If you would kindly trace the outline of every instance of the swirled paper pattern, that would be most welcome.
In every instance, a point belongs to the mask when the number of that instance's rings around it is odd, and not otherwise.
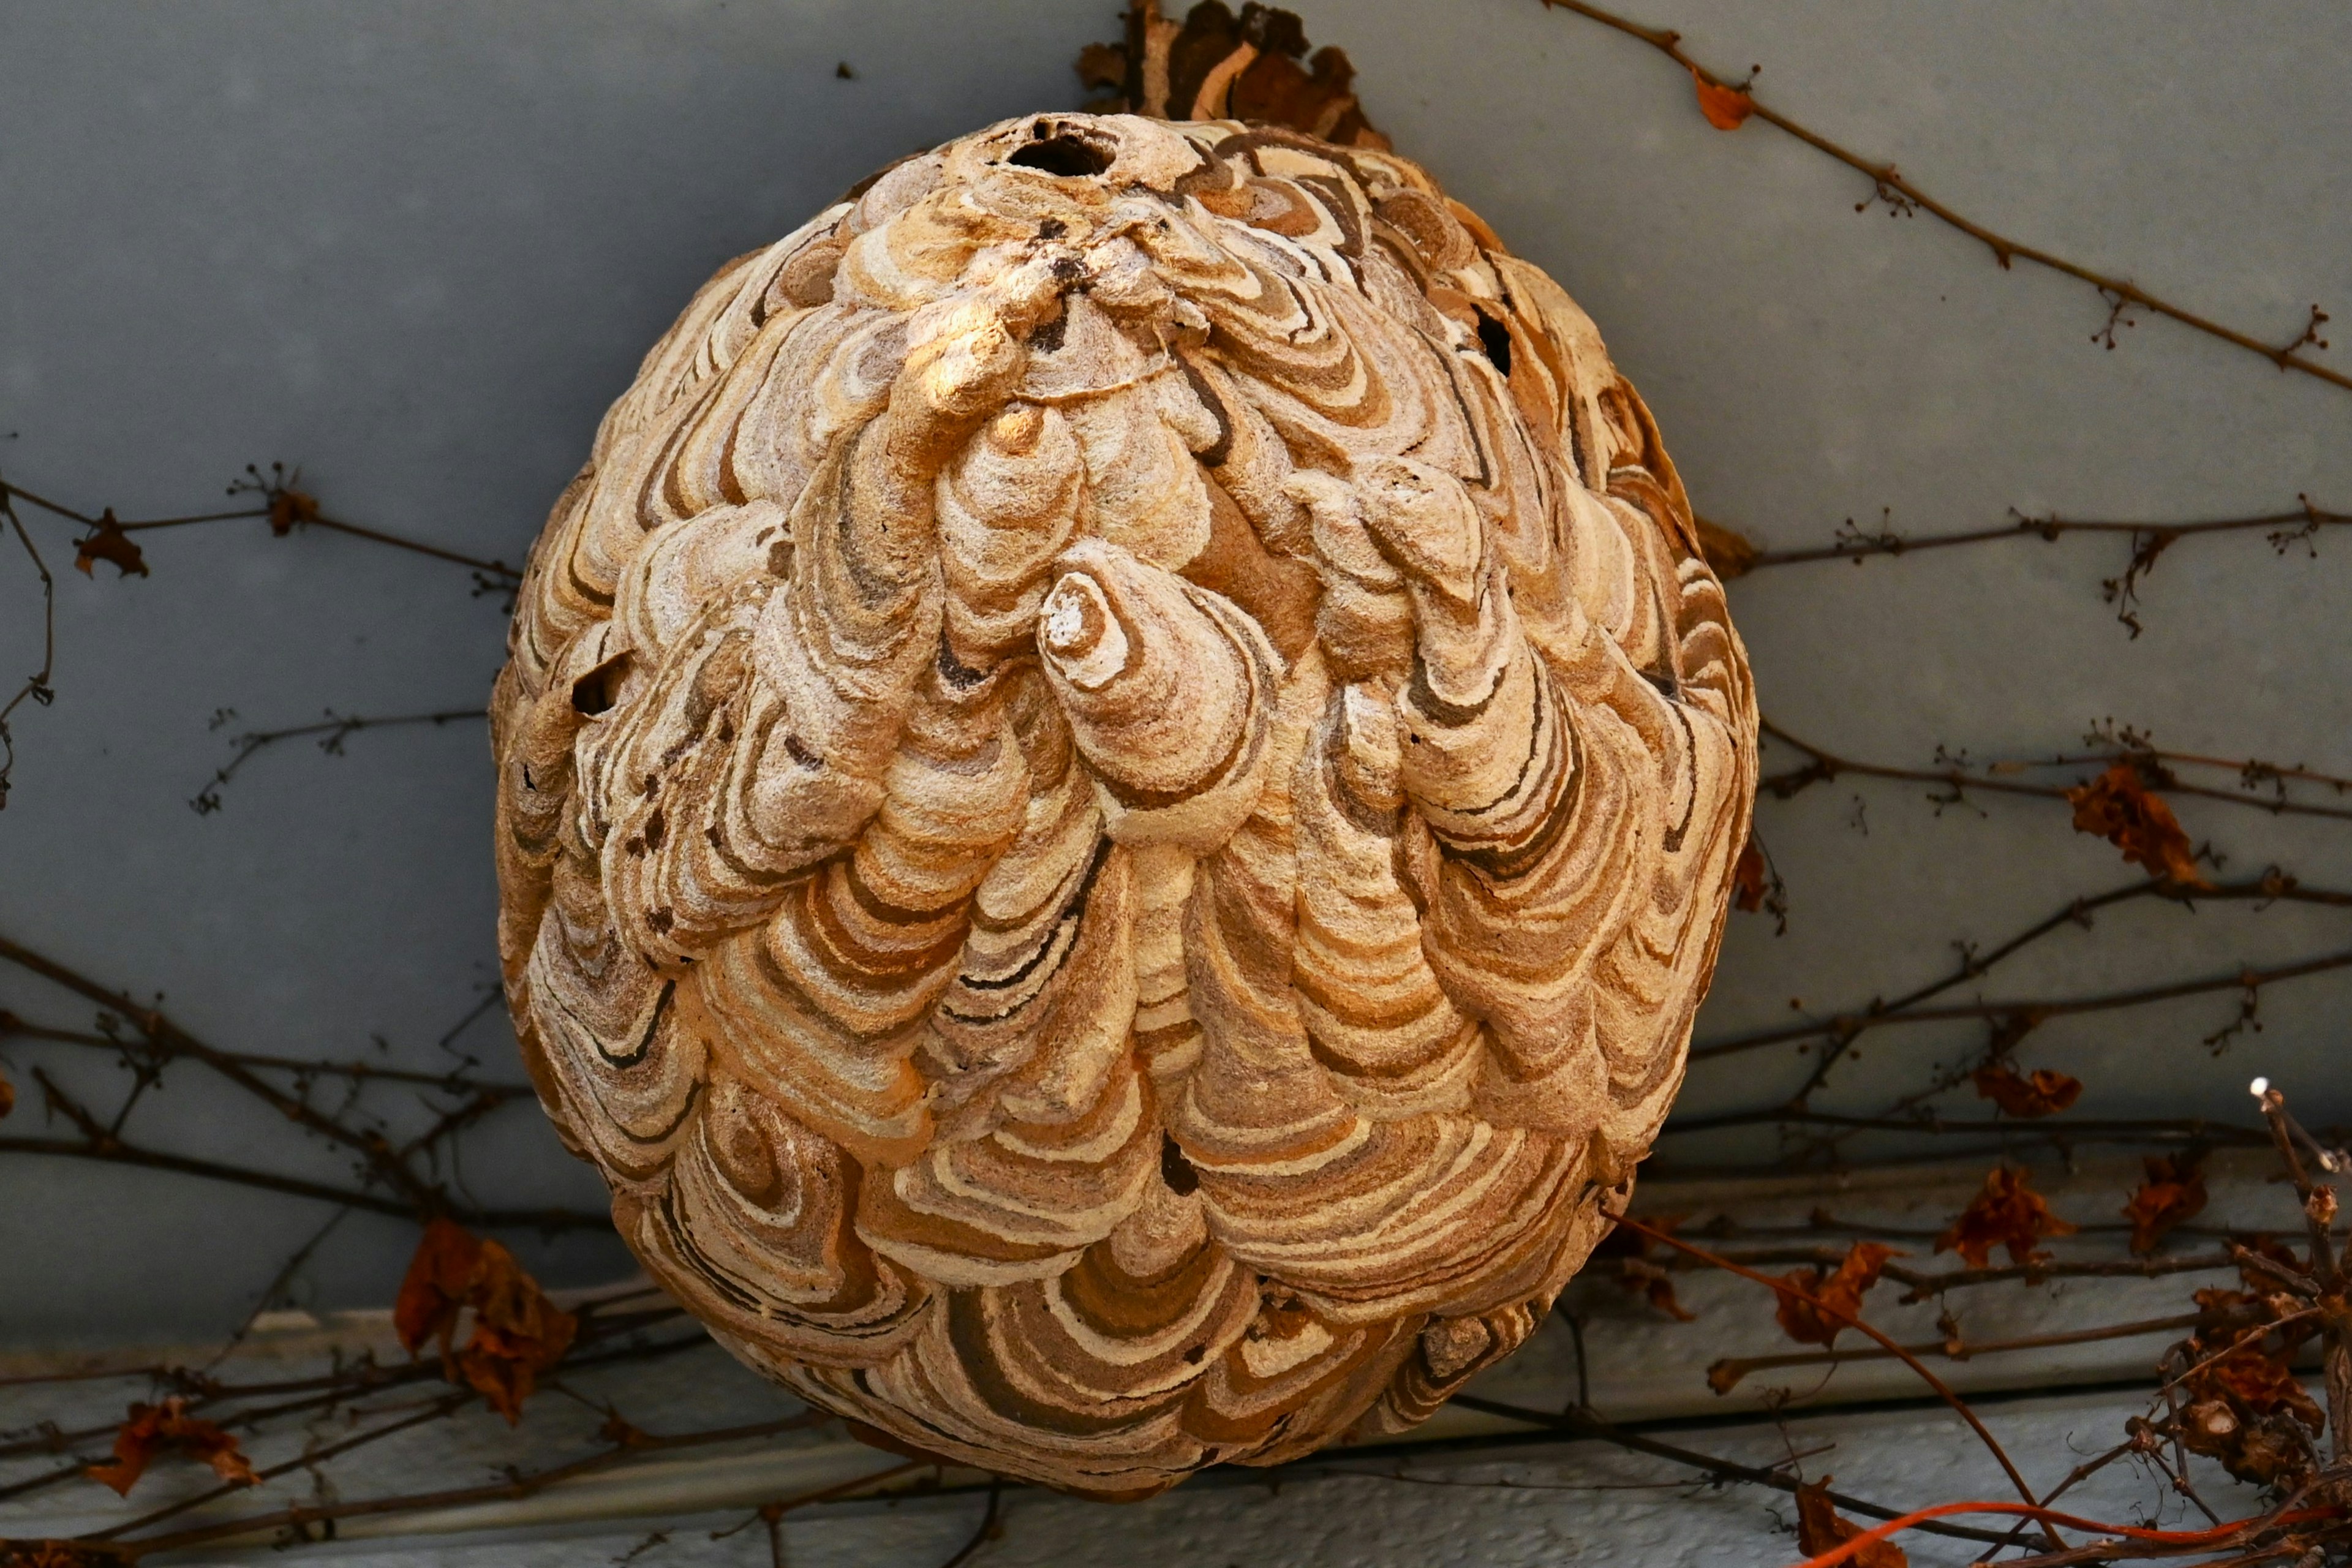
[[[722,268],[646,359],[535,545],[493,703],[504,972],[527,1062],[562,1135],[609,1179],[619,1231],[655,1276],[740,1358],[813,1401],[928,1452],[1070,1489],[1142,1496],[1213,1462],[1276,1463],[1342,1436],[1401,1430],[1526,1338],[1595,1241],[1665,1114],[1719,939],[1755,779],[1755,711],[1745,658],[1654,423],[1577,306],[1408,161],[1241,123],[1058,114],[1007,122],[904,163],[783,240]]]

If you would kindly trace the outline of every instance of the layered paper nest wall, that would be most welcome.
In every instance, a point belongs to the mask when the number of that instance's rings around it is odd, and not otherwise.
[[[1412,164],[1383,151],[1232,122],[1055,114],[1005,122],[913,160],[707,284],[611,411],[533,552],[494,702],[504,962],[526,1057],[557,1127],[611,1182],[619,1229],[652,1272],[739,1355],[807,1397],[922,1450],[1071,1489],[1141,1496],[1214,1461],[1276,1463],[1354,1430],[1399,1430],[1524,1339],[1589,1251],[1665,1114],[1715,954],[1755,781],[1755,710],[1744,658],[1655,426],[1576,305]]]

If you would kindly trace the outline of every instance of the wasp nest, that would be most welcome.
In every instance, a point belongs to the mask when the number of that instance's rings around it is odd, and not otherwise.
[[[1214,1462],[1276,1463],[1340,1436],[1403,1429],[1525,1339],[1601,1234],[1667,1110],[1718,942],[1753,784],[1755,712],[1744,657],[1651,418],[1570,299],[1405,160],[1240,123],[1068,115],[1007,122],[915,159],[705,286],[611,412],[534,549],[493,703],[504,967],[527,1061],[558,1129],[610,1182],[618,1229],[652,1273],[738,1356],[808,1399],[928,1452],[1078,1491],[1140,1496]]]

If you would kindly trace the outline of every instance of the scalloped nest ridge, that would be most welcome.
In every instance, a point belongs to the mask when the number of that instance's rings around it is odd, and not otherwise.
[[[1146,1496],[1213,1462],[1277,1463],[1338,1438],[1404,1429],[1528,1336],[1603,1230],[1668,1109],[1719,941],[1754,784],[1756,713],[1744,656],[1654,423],[1578,306],[1409,161],[1242,123],[1055,114],[1005,122],[911,160],[705,285],[614,407],[533,550],[492,705],[503,969],[527,1063],[562,1136],[610,1181],[615,1224],[646,1267],[740,1359],[808,1399],[929,1454],[1097,1496]]]

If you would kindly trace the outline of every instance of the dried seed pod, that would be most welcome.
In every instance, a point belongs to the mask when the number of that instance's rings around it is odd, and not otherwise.
[[[1744,658],[1655,426],[1574,303],[1410,163],[1382,150],[1231,122],[1058,114],[1004,123],[919,157],[706,286],[609,416],[531,556],[494,707],[504,969],[527,1059],[556,1125],[611,1181],[617,1226],[651,1271],[737,1354],[811,1400],[954,1460],[1098,1495],[1146,1495],[1211,1462],[1276,1463],[1344,1434],[1400,1430],[1525,1339],[1588,1252],[1664,1119],[1718,943],[1755,778],[1755,711]]]

